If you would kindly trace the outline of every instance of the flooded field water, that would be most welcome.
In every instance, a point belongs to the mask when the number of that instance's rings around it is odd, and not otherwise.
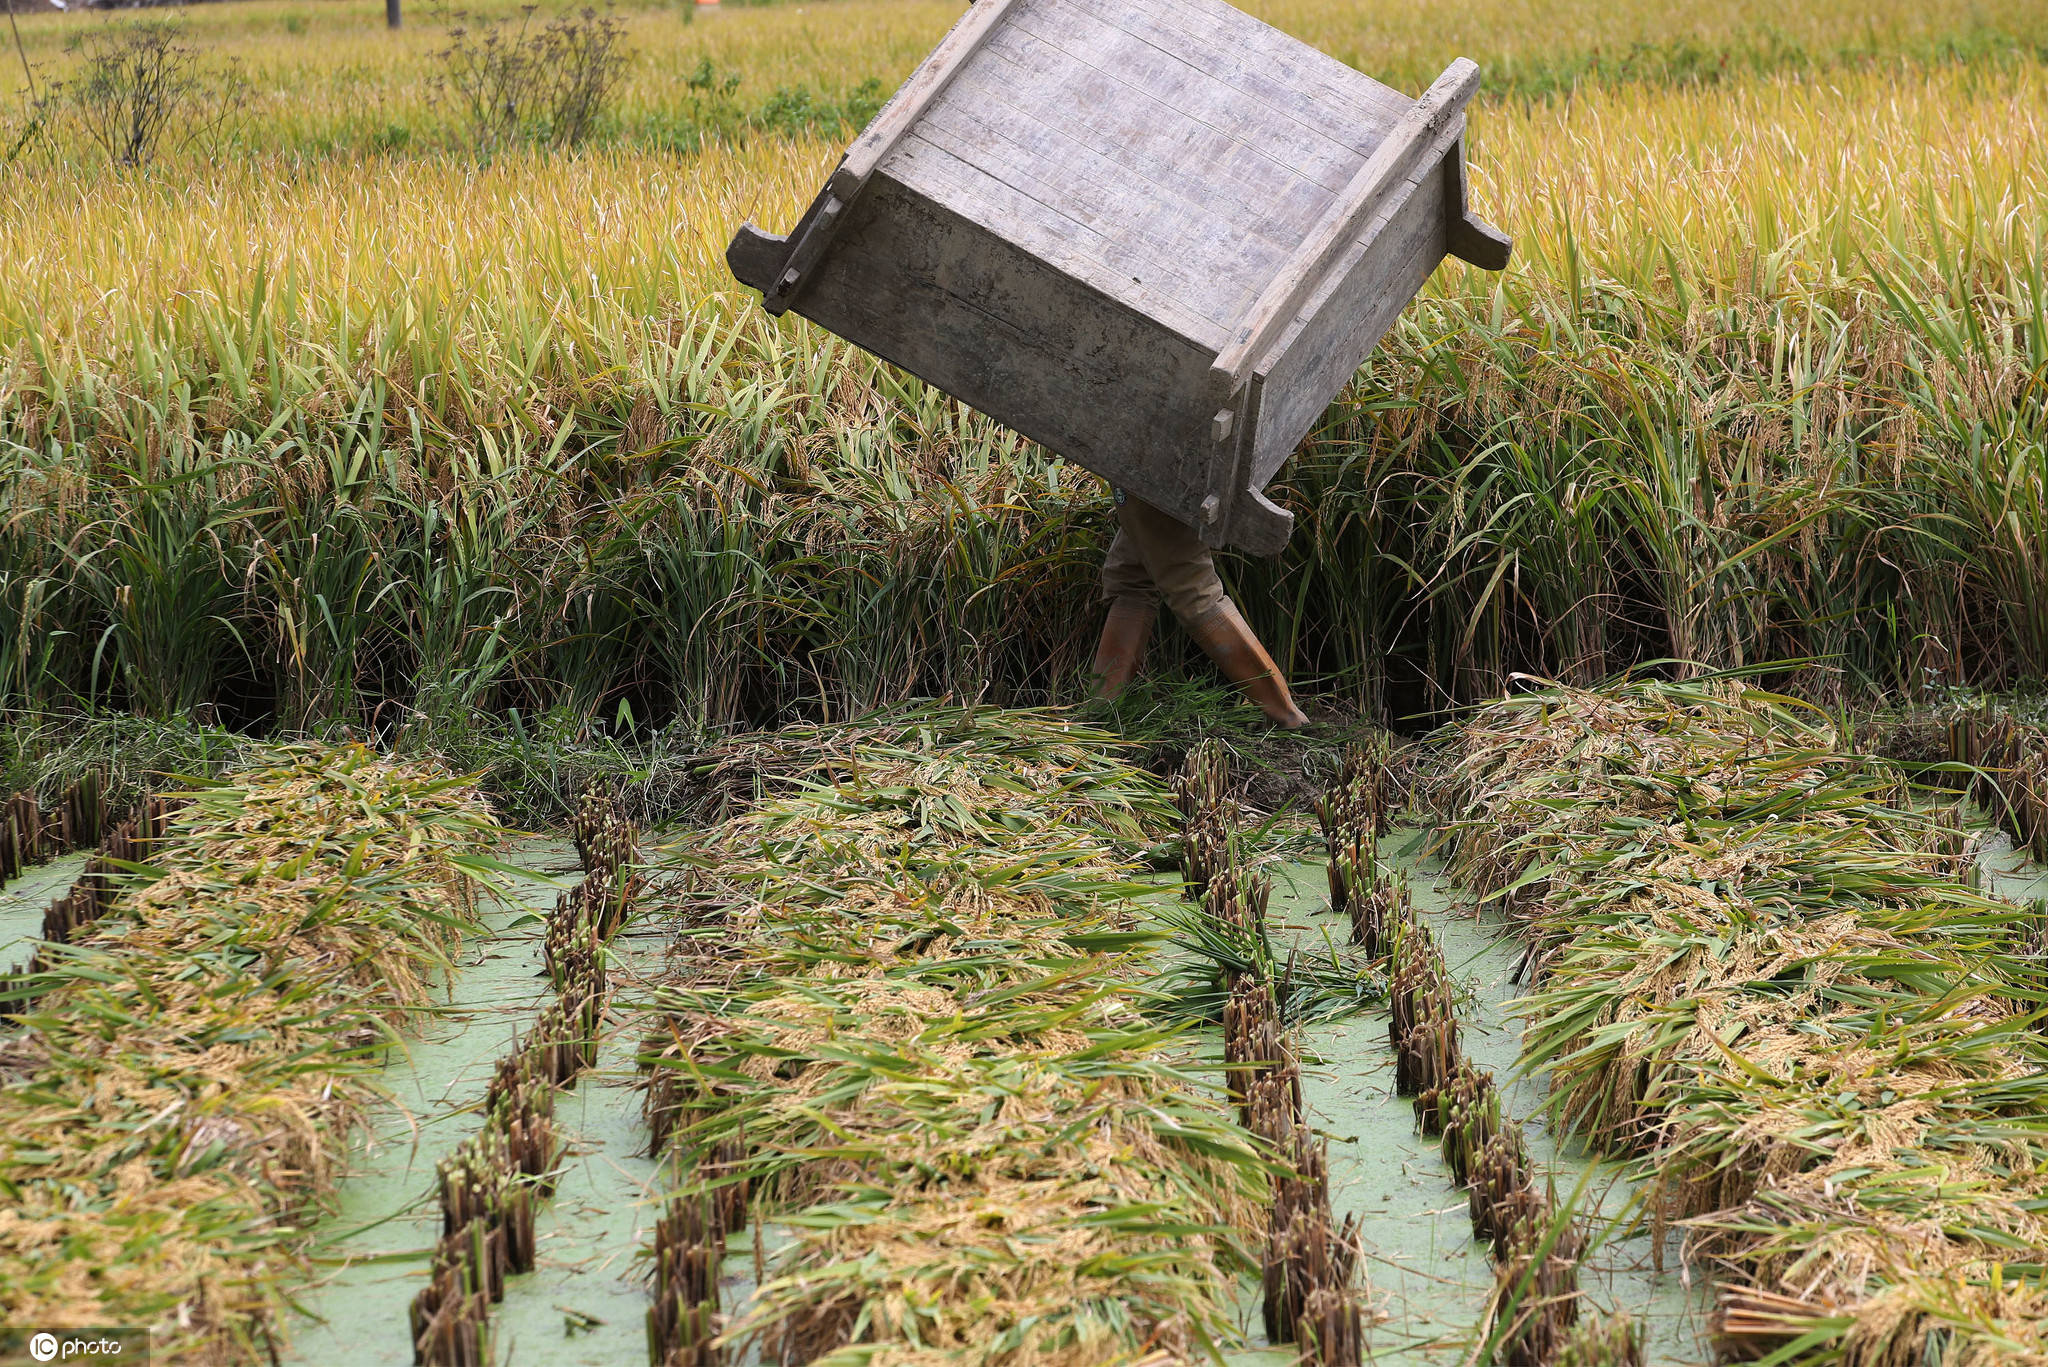
[[[557,887],[536,882],[487,915],[488,929],[468,944],[449,1005],[385,1071],[391,1101],[372,1118],[315,1251],[321,1279],[303,1295],[287,1361],[314,1367],[375,1367],[409,1360],[407,1305],[423,1282],[439,1227],[434,1165],[477,1127],[475,1109],[493,1064],[546,1001],[537,914],[553,901]],[[1419,1135],[1409,1099],[1395,1096],[1385,1012],[1375,1010],[1308,1029],[1304,1090],[1316,1126],[1329,1137],[1333,1206],[1361,1215],[1375,1319],[1368,1343],[1375,1361],[1455,1366],[1468,1360],[1495,1281],[1486,1249],[1472,1239],[1464,1194],[1452,1185],[1434,1142]],[[597,1068],[559,1101],[555,1117],[569,1144],[559,1187],[538,1216],[539,1269],[511,1280],[494,1316],[500,1363],[602,1367],[642,1361],[647,1300],[638,1252],[647,1242],[662,1184],[646,1147],[632,1065],[637,1026],[616,1016]],[[1381,854],[1409,872],[1417,909],[1428,917],[1466,993],[1464,1049],[1493,1074],[1562,1201],[1573,1198],[1598,1235],[1580,1276],[1593,1306],[1626,1310],[1645,1326],[1650,1361],[1675,1367],[1709,1359],[1700,1337],[1711,1301],[1679,1267],[1674,1237],[1660,1269],[1631,1204],[1636,1191],[1619,1165],[1592,1161],[1545,1124],[1542,1083],[1516,1073],[1518,1027],[1511,1014],[1518,947],[1441,882],[1416,828],[1393,833]],[[1329,913],[1321,861],[1272,862],[1275,940],[1315,946],[1343,931]],[[69,881],[71,861],[58,861],[0,891],[0,935],[34,935],[27,916]],[[2016,901],[2048,895],[2048,871],[2026,862],[1995,832],[1984,845],[1987,885]],[[620,997],[629,997],[633,974],[657,972],[665,942],[658,926],[632,928],[618,943]],[[516,852],[520,865],[562,880],[576,877],[574,853],[564,842],[530,841]],[[723,1290],[731,1311],[754,1285],[752,1253],[735,1250]],[[1293,1349],[1251,1347],[1226,1354],[1233,1367],[1293,1363]],[[1246,1340],[1259,1343],[1256,1288],[1239,1288]]]

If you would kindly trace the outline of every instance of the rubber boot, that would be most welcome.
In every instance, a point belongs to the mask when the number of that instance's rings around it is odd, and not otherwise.
[[[1245,622],[1232,601],[1228,597],[1184,626],[1213,662],[1257,704],[1269,720],[1286,729],[1299,729],[1307,724],[1307,718],[1295,704],[1286,683],[1271,658]]]
[[[1094,697],[1105,700],[1115,699],[1135,675],[1143,660],[1158,610],[1155,602],[1137,597],[1118,597],[1112,601],[1100,638],[1093,667],[1097,681]]]

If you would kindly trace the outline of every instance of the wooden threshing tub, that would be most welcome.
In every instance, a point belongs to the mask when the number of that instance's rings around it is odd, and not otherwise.
[[[1479,69],[1461,58],[1415,101],[1217,0],[978,0],[860,135],[787,239],[742,226],[727,251],[731,270],[777,314],[793,309],[1196,527],[1206,542],[1273,554],[1285,544],[1293,520],[1261,491],[1447,252],[1492,270],[1507,264],[1509,241],[1467,209],[1462,136]]]

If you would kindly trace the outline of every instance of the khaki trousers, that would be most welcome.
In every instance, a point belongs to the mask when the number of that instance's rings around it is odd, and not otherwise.
[[[1104,601],[1130,597],[1156,605],[1162,596],[1177,618],[1186,624],[1214,608],[1226,598],[1209,549],[1189,527],[1156,508],[1119,490],[1115,501],[1119,527],[1100,573]]]

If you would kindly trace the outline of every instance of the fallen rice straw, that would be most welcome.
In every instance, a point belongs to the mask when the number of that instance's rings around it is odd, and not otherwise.
[[[77,945],[46,947],[40,1001],[24,1020],[37,1061],[31,1080],[0,1093],[0,1320],[50,1326],[149,1325],[159,1360],[243,1360],[274,1351],[275,1314],[287,1293],[303,1231],[345,1148],[341,1140],[371,1091],[368,1076],[393,1025],[426,1003],[456,938],[474,924],[473,879],[458,848],[495,838],[489,815],[466,784],[432,768],[381,761],[361,747],[284,749],[226,783],[191,795],[150,855],[161,876],[129,889]]]

